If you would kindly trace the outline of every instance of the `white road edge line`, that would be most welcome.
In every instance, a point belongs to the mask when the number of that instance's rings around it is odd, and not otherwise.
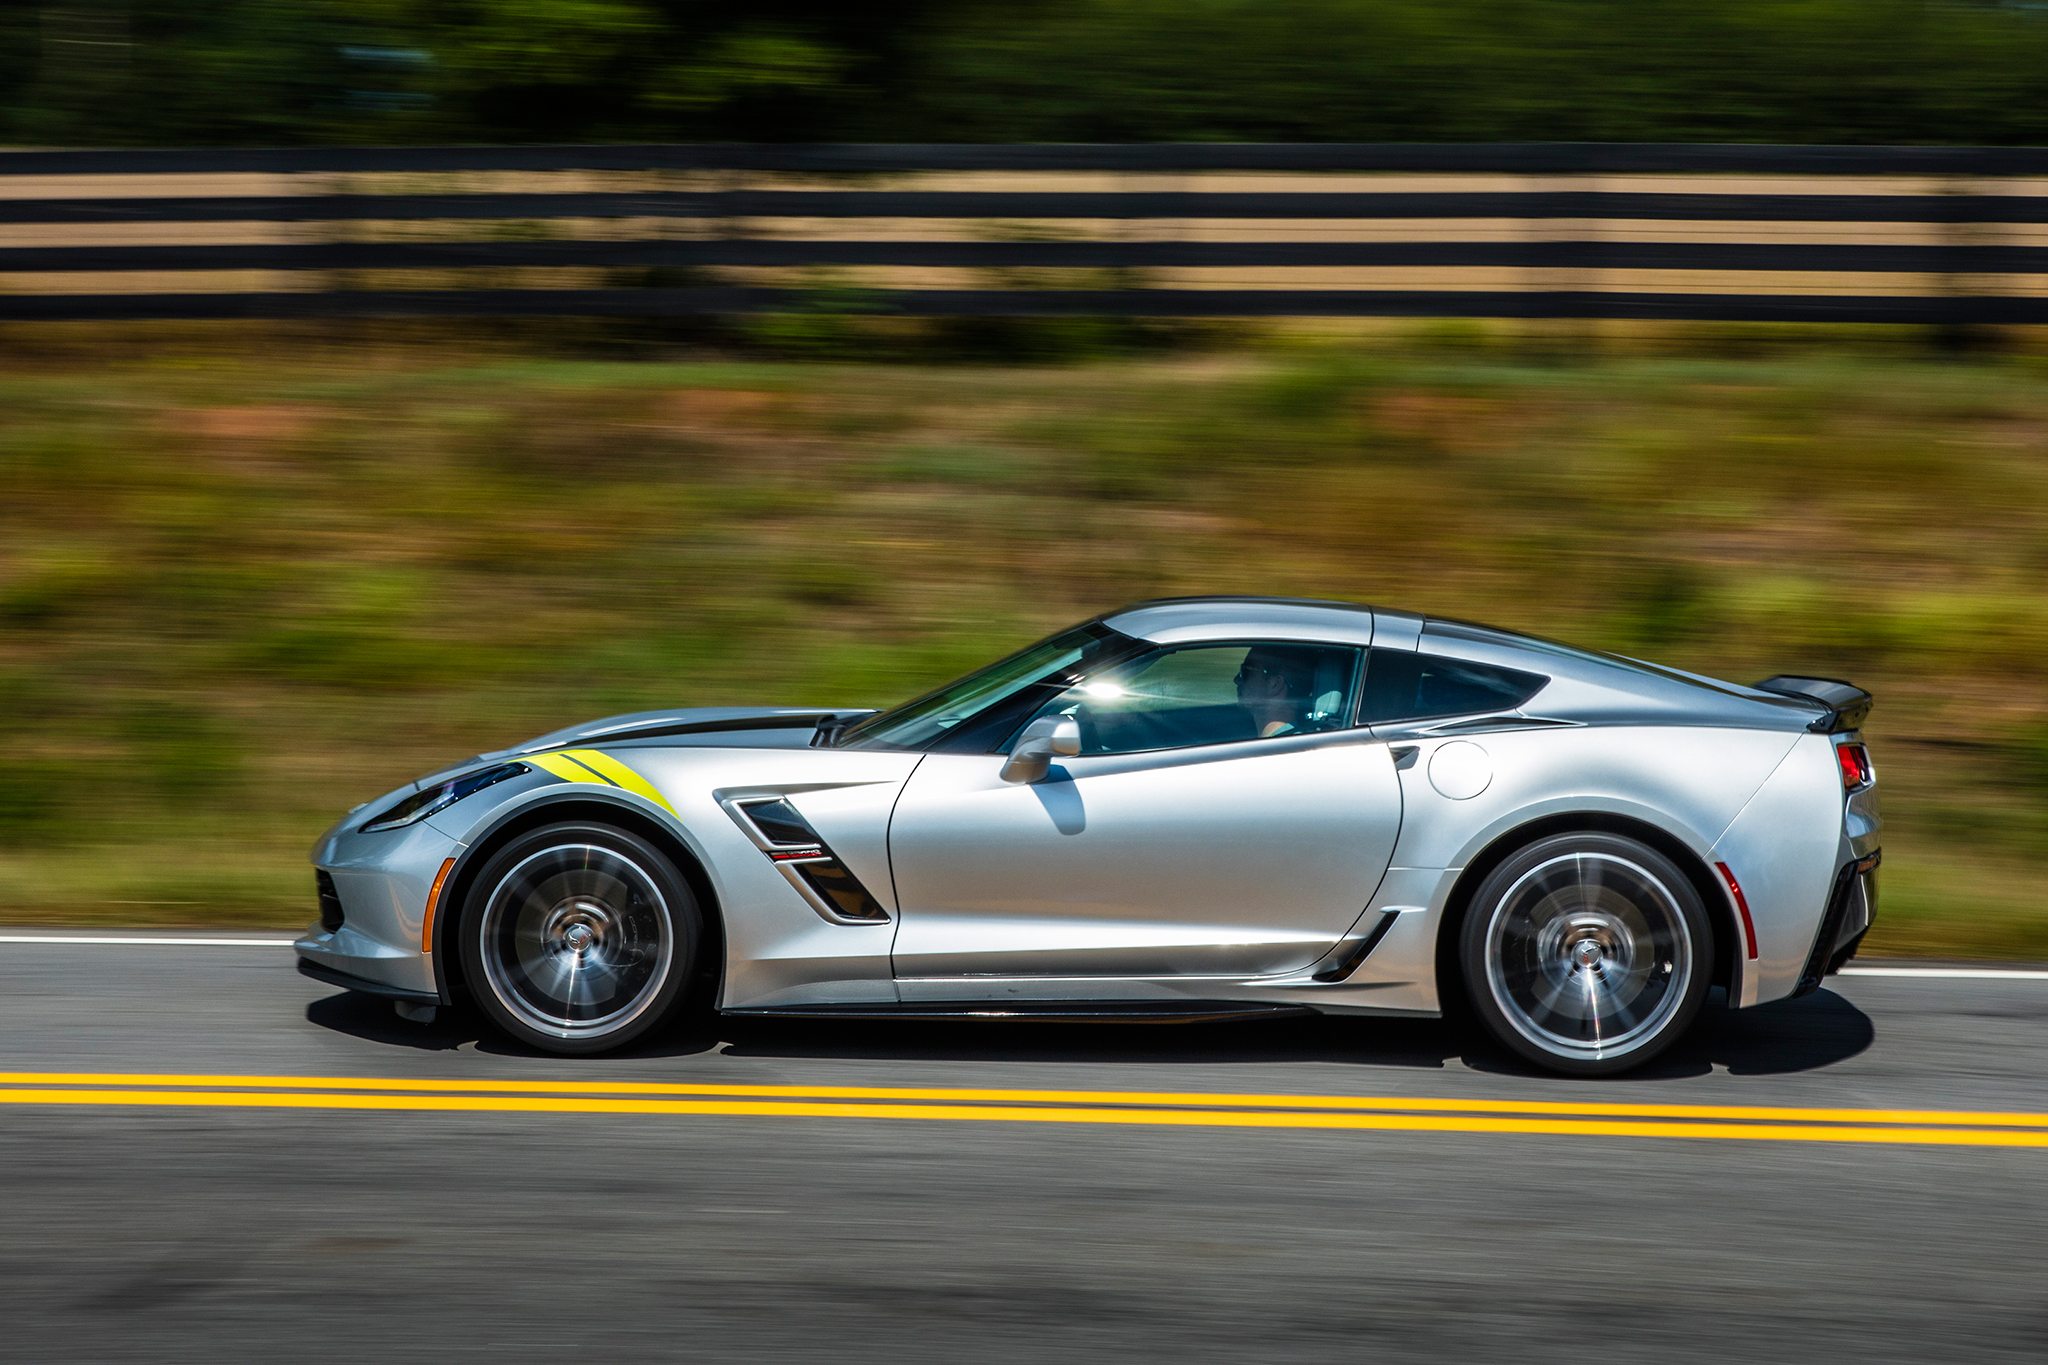
[[[1846,967],[1838,974],[1848,976],[1941,979],[1981,979],[2048,980],[2048,970],[1976,968],[1850,967]]]
[[[288,938],[261,938],[145,936],[129,935],[10,935],[0,935],[0,944],[179,947],[290,947],[295,940]]]

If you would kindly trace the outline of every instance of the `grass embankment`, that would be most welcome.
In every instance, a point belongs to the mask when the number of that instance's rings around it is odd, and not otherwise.
[[[306,848],[339,810],[432,766],[584,717],[678,702],[887,703],[1074,618],[1135,597],[1218,590],[1370,599],[1522,628],[1738,679],[1796,670],[1854,678],[1880,698],[1871,728],[1890,818],[1879,951],[2048,957],[2048,911],[2036,892],[2048,826],[2048,368],[2030,358],[1947,360],[1814,350],[1722,359],[1650,355],[1561,363],[1407,338],[1032,369],[537,359],[426,346],[163,344],[102,359],[16,336],[0,384],[0,698],[10,750],[0,790],[0,922],[303,923],[311,914]]]

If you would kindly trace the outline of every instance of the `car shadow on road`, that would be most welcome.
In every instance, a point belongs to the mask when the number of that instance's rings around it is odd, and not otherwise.
[[[1307,1016],[1254,1021],[1155,1025],[1104,1023],[1004,1022],[747,1017],[695,1018],[611,1056],[623,1058],[676,1057],[716,1053],[738,1057],[996,1062],[1212,1063],[1294,1061],[1369,1062],[1381,1065],[1441,1067],[1459,1055],[1459,1042],[1441,1020],[1362,1020]],[[345,991],[313,1001],[305,1008],[308,1023],[374,1044],[432,1051],[472,1050],[493,1055],[540,1055],[491,1032],[471,1013],[443,1011],[431,1025],[400,1020],[386,1000]]]
[[[708,1045],[731,1055],[788,1058],[1074,1063],[1199,1064],[1305,1062],[1440,1069],[1459,1063],[1479,1072],[1544,1075],[1481,1034],[1469,1021],[1313,1016],[1255,1022],[1140,1026],[904,1021],[718,1020],[712,1026],[721,1039]],[[1668,1080],[1723,1070],[1735,1075],[1782,1074],[1820,1069],[1854,1057],[1870,1047],[1876,1033],[1868,1016],[1841,996],[1826,992],[1746,1011],[1727,1011],[1716,992],[1691,1035],[1662,1057],[1629,1077]]]
[[[454,1051],[478,1041],[480,1024],[464,1015],[441,1011],[435,1023],[419,1024],[398,1018],[389,1000],[365,993],[343,991],[310,1001],[304,1010],[307,1022],[324,1029],[376,1044],[430,1051]]]
[[[1817,1070],[1843,1062],[1868,1050],[1875,1038],[1875,1027],[1867,1015],[1844,997],[1825,989],[1803,997],[1738,1011],[1727,1009],[1720,989],[1714,990],[1692,1032],[1655,1061],[1614,1079],[1618,1081],[1665,1081],[1709,1074],[1718,1070],[1739,1076],[1777,1075]],[[1531,1076],[1545,1074],[1500,1048],[1474,1048],[1464,1059],[1474,1070]]]
[[[1148,1024],[901,1020],[829,1022],[806,1020],[719,1020],[720,1050],[735,1057],[803,1058],[950,1062],[1167,1065],[1299,1062],[1354,1063],[1417,1068],[1442,1068],[1460,1055],[1460,1040],[1441,1020],[1296,1017],[1231,1022]]]
[[[1476,1071],[1506,1075],[1544,1075],[1464,1023],[1451,1020],[1309,1016],[1247,1022],[1140,1025],[904,1020],[698,1018],[615,1056],[646,1059],[716,1054],[745,1058],[1052,1064],[1166,1065],[1300,1062],[1436,1069],[1459,1064]],[[1871,1046],[1876,1032],[1868,1015],[1831,990],[1744,1011],[1728,1011],[1716,993],[1691,1035],[1658,1060],[1621,1079],[1670,1080],[1725,1071],[1734,1075],[1786,1074],[1824,1068],[1851,1059]],[[343,992],[308,1004],[309,1023],[374,1044],[432,1051],[472,1050],[494,1055],[537,1055],[480,1027],[473,1015],[445,1012],[432,1025],[404,1022],[380,999]]]
[[[1662,1062],[1668,1074],[1688,1074],[1688,1070],[1719,1066],[1736,1075],[1768,1075],[1813,1070],[1841,1063],[1866,1051],[1876,1039],[1874,1022],[1851,1001],[1829,989],[1822,989],[1810,995],[1737,1012],[1718,1007],[1688,1041]]]

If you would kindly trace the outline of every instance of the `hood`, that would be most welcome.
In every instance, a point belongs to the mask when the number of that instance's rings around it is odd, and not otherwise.
[[[656,710],[615,715],[559,729],[501,750],[482,753],[430,773],[390,795],[389,800],[483,764],[570,746],[666,739],[689,743],[697,736],[715,736],[715,743],[737,747],[780,747],[807,744],[810,733],[826,718],[866,716],[872,708],[764,707],[703,707]]]
[[[364,811],[390,805],[417,791],[483,765],[559,748],[626,741],[671,739],[680,744],[715,744],[732,747],[804,747],[820,721],[838,716],[850,718],[871,714],[873,708],[708,707],[658,710],[621,714],[566,727],[500,750],[481,753],[429,773],[350,809],[321,842],[351,825]]]
[[[740,732],[815,728],[820,721],[834,716],[867,714],[863,708],[742,707],[705,707],[648,711],[618,715],[560,729],[483,758],[510,757],[573,745],[716,733],[730,735]],[[735,738],[723,742],[745,743]]]

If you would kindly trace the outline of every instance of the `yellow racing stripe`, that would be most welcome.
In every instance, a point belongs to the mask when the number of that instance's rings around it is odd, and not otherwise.
[[[596,750],[580,749],[566,752],[566,756],[583,765],[618,787],[646,798],[673,814],[677,814],[662,793],[632,768],[612,757]]]
[[[629,766],[596,750],[580,749],[525,755],[523,759],[556,776],[572,782],[608,786],[631,792],[653,802],[673,815],[678,813],[660,791]]]
[[[591,784],[608,785],[598,775],[561,752],[524,755],[522,759],[566,781]]]

